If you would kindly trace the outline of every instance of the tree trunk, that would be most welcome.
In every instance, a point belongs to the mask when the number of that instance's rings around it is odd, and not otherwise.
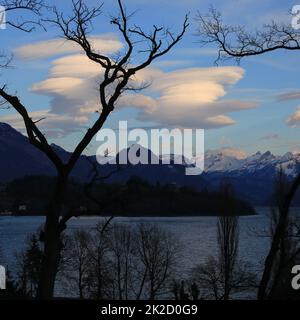
[[[225,266],[224,283],[224,300],[229,300],[230,288],[230,271],[228,267],[229,266]]]
[[[258,293],[258,300],[265,300],[267,297],[267,291],[271,276],[275,261],[278,250],[281,242],[284,237],[286,229],[286,225],[288,220],[289,214],[289,210],[293,199],[298,188],[300,184],[300,175],[299,173],[293,182],[289,190],[284,199],[283,206],[275,232],[273,238],[270,250],[265,262],[265,266],[262,278],[259,286]]]
[[[83,276],[83,272],[81,268],[80,267],[79,276],[79,295],[80,299],[81,299],[85,298],[83,296],[83,280],[82,282]]]
[[[53,298],[55,282],[55,280],[59,265],[62,246],[61,237],[62,229],[59,223],[60,216],[62,211],[63,203],[63,199],[66,187],[67,181],[67,176],[63,174],[58,174],[57,180],[55,188],[53,197],[50,203],[49,210],[46,219],[45,227],[43,237],[42,239],[44,243],[44,256],[42,264],[40,277],[37,298],[44,300],[48,300]]]

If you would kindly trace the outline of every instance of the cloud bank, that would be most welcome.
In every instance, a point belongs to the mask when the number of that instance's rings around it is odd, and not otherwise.
[[[290,126],[295,127],[299,127],[300,125],[300,105],[295,112],[287,119],[286,123]]]
[[[62,39],[50,39],[52,40],[43,41],[32,44],[25,45],[17,48],[14,50],[14,54],[18,57],[24,59],[42,59],[67,54],[73,54],[82,52],[81,47],[77,44],[73,42]],[[109,54],[113,52],[117,52],[119,50],[123,47],[122,43],[120,42],[114,34],[103,34],[105,35],[91,37],[90,42],[94,50],[100,51],[104,54]]]
[[[147,82],[152,84],[141,94],[126,94],[119,100],[116,110],[129,107],[138,109],[137,119],[144,122],[153,121],[161,125],[170,127],[199,128],[218,128],[234,124],[235,120],[229,116],[229,113],[254,108],[257,104],[250,102],[224,99],[227,93],[244,75],[244,71],[241,67],[188,68],[169,72],[165,72],[157,68],[149,68],[140,72],[134,79],[135,83]],[[101,80],[103,72],[100,66],[90,60],[81,52],[79,47],[65,41],[54,39],[20,47],[15,50],[16,55],[22,59],[45,59],[52,58],[51,65],[48,78],[43,81],[32,85],[31,92],[51,97],[50,106],[47,110],[47,119],[40,123],[45,130],[54,131],[58,128],[61,135],[82,129],[89,120],[91,115],[101,109],[98,98],[97,85]],[[106,54],[112,54],[117,52],[122,48],[122,44],[112,35],[93,37],[93,46]]]
[[[147,93],[142,95],[130,95],[122,97],[120,101],[120,105],[135,107],[139,109],[138,119],[142,121],[153,121],[168,126],[175,126],[189,128],[216,128],[231,125],[236,122],[226,114],[255,107],[254,103],[245,102],[237,100],[221,100],[226,94],[228,89],[242,78],[244,74],[243,68],[235,67],[220,67],[218,68],[197,68],[187,69],[166,73],[162,72],[156,77]]]
[[[278,95],[277,97],[277,101],[282,102],[297,100],[300,100],[300,90],[295,90],[293,91],[288,92]],[[298,106],[298,107],[294,113],[289,117],[287,118],[286,123],[289,126],[295,127],[299,127],[300,125],[300,106]]]

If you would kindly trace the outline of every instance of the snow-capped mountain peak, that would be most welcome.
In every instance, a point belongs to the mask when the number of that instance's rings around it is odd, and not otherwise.
[[[232,172],[232,171],[245,173],[246,172],[251,173],[266,169],[274,168],[276,170],[283,169],[285,173],[289,176],[295,176],[300,170],[300,154],[298,153],[287,152],[287,153],[281,156],[277,156],[273,154],[269,151],[263,153],[259,151],[252,155],[244,157],[237,157],[232,153],[229,155],[221,150],[214,151],[207,151],[205,154],[205,172]]]

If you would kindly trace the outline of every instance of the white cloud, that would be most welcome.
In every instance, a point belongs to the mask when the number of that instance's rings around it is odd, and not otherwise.
[[[295,112],[287,119],[286,123],[290,126],[295,127],[299,127],[300,125],[300,105]]]
[[[32,86],[32,91],[35,91],[40,93],[53,94],[67,94],[68,92],[76,87],[81,87],[79,86],[83,85],[83,80],[79,78],[69,77],[62,77],[60,78],[51,78],[39,83]]]
[[[65,136],[67,134],[75,132],[81,127],[80,119],[64,115],[56,115],[49,110],[45,109],[43,110],[35,111],[30,113],[31,118],[35,121],[42,119],[39,123],[39,126],[45,131],[48,138],[56,138]],[[23,118],[17,113],[12,113],[12,114],[1,116],[1,121],[9,124],[17,130],[22,132],[26,135]],[[75,128],[74,124],[77,124]]]
[[[134,107],[141,109],[138,118],[143,121],[155,121],[164,125],[185,127],[212,128],[220,127],[234,124],[236,122],[225,114],[255,107],[254,103],[245,102],[234,100],[220,100],[226,95],[227,89],[243,77],[244,71],[238,67],[220,67],[218,68],[196,68],[170,72],[171,73],[161,73],[159,77],[155,79],[148,91],[149,95],[131,95],[122,97],[119,104]],[[150,97],[154,92],[156,97]]]
[[[96,90],[98,79],[100,79],[103,73],[103,69],[97,64],[93,62],[83,55],[72,55],[57,59],[52,62],[52,67],[50,70],[50,74],[48,79],[39,83],[33,84],[31,90],[36,93],[46,95],[52,97],[51,106],[51,111],[56,114],[66,114],[72,117],[79,118],[84,122],[87,122],[90,114],[100,109],[99,103],[97,99],[98,95]]]
[[[83,55],[77,54],[79,55],[74,55],[62,57],[53,61],[50,76],[56,78],[62,77],[66,77],[72,75],[72,77],[89,78],[92,76],[96,76],[103,73],[103,69],[99,66]]]
[[[135,107],[138,111],[138,120],[145,121],[153,121],[165,126],[171,126],[195,128],[216,128],[231,125],[236,122],[228,114],[233,112],[256,107],[254,103],[235,100],[228,100],[224,99],[229,89],[239,81],[244,75],[244,70],[239,67],[189,68],[170,72],[164,72],[157,68],[152,67],[138,73],[135,77],[133,82],[148,82],[152,85],[141,94],[126,94],[119,101],[117,107],[121,108],[128,107]],[[58,53],[67,54],[66,56],[55,58],[50,69],[49,78],[32,86],[31,90],[36,93],[51,96],[50,109],[47,113],[47,121],[42,124],[47,130],[58,128],[64,129],[63,123],[66,123],[66,133],[70,132],[70,121],[74,123],[72,130],[80,129],[87,122],[92,114],[101,109],[98,98],[97,85],[101,80],[103,71],[99,65],[90,61],[84,54],[78,54],[79,50],[63,43],[64,49],[57,44],[62,40],[51,40],[15,49],[20,57],[27,58],[35,56],[45,58]],[[122,46],[106,37],[97,37],[98,44],[112,52]],[[57,120],[57,126],[53,120]]]
[[[14,50],[15,55],[20,58],[25,59],[42,59],[65,54],[71,54],[78,53],[82,52],[82,48],[77,44],[73,42],[61,39],[51,39],[53,40],[44,41],[33,44],[26,45],[19,47]],[[115,52],[119,51],[123,46],[121,42],[112,34],[107,34],[105,35],[91,37],[90,41],[94,49],[100,51],[104,54]]]

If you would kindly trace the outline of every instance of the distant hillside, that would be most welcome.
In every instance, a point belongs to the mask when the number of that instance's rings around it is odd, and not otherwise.
[[[68,186],[66,197],[65,206],[73,210],[81,215],[105,215],[128,216],[175,216],[222,215],[232,214],[235,215],[248,215],[255,214],[253,207],[247,202],[233,197],[234,206],[230,205],[230,211],[226,210],[222,193],[218,192],[198,191],[190,187],[178,187],[173,184],[151,184],[144,180],[137,177],[133,177],[124,184],[109,184],[103,183],[94,185],[92,189],[87,189],[86,185],[75,181],[71,181]],[[10,211],[16,214],[43,215],[47,209],[48,201],[54,186],[55,180],[50,177],[32,176],[10,182],[0,193],[0,198],[5,199],[6,207],[0,204],[0,211]]]
[[[112,184],[124,184],[133,177],[139,177],[152,184],[174,184],[178,187],[187,186],[199,191],[206,189],[210,191],[216,191],[221,181],[226,179],[233,184],[239,197],[250,202],[254,205],[270,205],[276,173],[281,166],[291,180],[299,171],[300,153],[287,153],[282,156],[276,156],[268,151],[264,153],[259,152],[250,156],[226,150],[217,151],[206,151],[205,156],[205,172],[198,176],[186,176],[185,171],[187,166],[192,166],[194,159],[184,159],[183,164],[176,164],[177,155],[165,155],[161,158],[171,160],[170,164],[146,165],[123,165],[121,170],[105,181]],[[45,156],[34,147],[30,145],[26,137],[5,123],[0,123],[0,183],[5,183],[22,177],[35,175],[54,176],[56,171],[53,166]],[[92,168],[90,161],[97,162],[95,157],[82,156],[72,172],[72,177],[79,181],[84,182],[89,180]],[[101,165],[100,169],[103,176],[116,171],[116,165]],[[62,159],[66,162],[70,156],[68,152],[58,146],[52,145]],[[296,200],[295,204],[300,205],[300,195]],[[150,158],[152,152],[148,150]]]

